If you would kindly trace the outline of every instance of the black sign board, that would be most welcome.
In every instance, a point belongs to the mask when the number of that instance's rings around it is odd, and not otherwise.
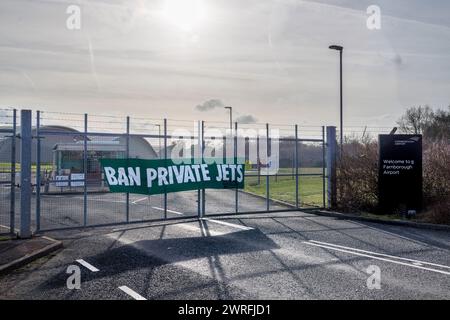
[[[389,214],[396,212],[413,210],[420,211],[422,207],[422,135],[400,135],[379,135],[379,177],[378,181],[379,191],[379,205],[382,213]]]

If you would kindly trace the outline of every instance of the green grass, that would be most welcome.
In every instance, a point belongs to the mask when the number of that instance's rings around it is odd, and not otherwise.
[[[322,176],[299,176],[299,198],[301,206],[323,206],[323,195]],[[279,200],[293,204],[295,204],[295,177],[289,177],[285,176],[281,177],[277,177],[271,176],[269,179],[270,199]],[[258,185],[258,177],[247,177],[245,179],[245,191],[257,194],[262,196],[266,196],[266,176],[261,176],[260,182]],[[321,173],[321,168],[302,168],[301,173]],[[292,169],[282,169],[281,173],[287,173]]]
[[[299,168],[299,174],[322,174],[322,168],[320,167],[301,167],[303,168]],[[283,174],[295,174],[295,169],[291,168],[279,168],[278,173]],[[246,170],[246,174],[252,175],[256,175],[257,174],[257,170],[253,169],[251,170]]]
[[[5,173],[10,173],[11,171],[11,164],[8,162],[0,162],[0,172]],[[46,171],[51,171],[52,169],[52,164],[41,164],[41,171],[48,170]],[[16,163],[15,167],[16,171],[16,172],[20,172],[20,163]],[[36,168],[37,168],[36,164],[32,164],[32,172],[36,172]]]

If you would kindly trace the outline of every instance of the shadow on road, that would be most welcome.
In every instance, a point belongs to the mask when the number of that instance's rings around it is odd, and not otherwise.
[[[207,223],[199,222],[203,227],[201,236],[148,240],[143,240],[113,248],[108,249],[99,254],[82,258],[99,268],[99,272],[83,272],[83,284],[104,278],[112,278],[123,273],[145,269],[145,274],[151,274],[155,268],[168,264],[178,262],[204,258],[209,259],[211,269],[219,273],[214,281],[220,287],[219,298],[230,298],[226,288],[218,284],[222,280],[220,263],[217,258],[222,255],[226,255],[278,249],[280,247],[258,229],[245,230],[214,236],[209,235]],[[42,284],[37,290],[49,290],[61,288],[65,288],[68,275],[64,270]],[[193,277],[191,270],[189,277]],[[186,270],[181,272],[190,272]]]

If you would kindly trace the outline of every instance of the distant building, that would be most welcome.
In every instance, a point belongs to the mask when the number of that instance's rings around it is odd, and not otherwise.
[[[84,145],[84,137],[82,133],[75,129],[63,126],[44,126],[40,127],[40,132],[48,132],[52,134],[41,135],[40,148],[41,163],[47,170],[51,164],[53,176],[63,174],[80,173],[84,172],[84,159],[83,155]],[[87,167],[88,177],[96,178],[101,176],[100,171],[100,165],[98,159],[103,158],[124,158],[126,154],[127,138],[123,135],[112,136],[106,135],[88,135],[87,144]],[[158,158],[158,155],[150,143],[144,137],[129,135],[129,158],[150,159]],[[6,163],[10,161],[11,157],[11,147],[13,140],[10,134],[3,134],[0,137],[0,162]],[[16,137],[16,161],[20,163],[20,139]],[[32,164],[36,163],[36,152],[37,144],[35,138],[32,147]],[[32,133],[33,137],[37,136],[36,128],[33,128]],[[20,133],[20,127],[16,130]]]

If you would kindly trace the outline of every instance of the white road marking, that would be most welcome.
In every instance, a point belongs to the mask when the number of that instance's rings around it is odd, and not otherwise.
[[[132,201],[132,204],[137,204],[137,203],[142,201],[148,199],[148,197],[145,197],[138,199],[134,201]]]
[[[120,286],[119,289],[123,291],[136,300],[148,300],[142,296],[131,289],[129,287],[125,286]]]
[[[399,238],[412,242],[417,242],[415,243],[421,244],[428,247],[431,247],[441,250],[443,249],[433,245],[431,245],[422,241],[414,239],[404,236],[382,229],[372,226],[370,226],[360,223],[356,221],[352,221],[352,223],[357,224],[362,226],[376,231],[385,233],[393,236]]]
[[[202,218],[202,220],[219,224],[236,228],[244,230],[253,230],[254,228],[241,225],[231,223],[219,220],[217,220],[206,218]]]
[[[167,212],[169,212],[180,215],[183,215],[183,213],[172,210],[167,209]],[[164,209],[159,207],[151,207],[157,210],[164,211]]]
[[[311,242],[307,241],[302,242],[306,244],[323,248],[328,249],[334,250],[351,254],[365,257],[383,261],[411,267],[424,270],[430,271],[447,275],[450,275],[450,272],[434,269],[420,266],[410,263],[403,262],[385,258],[383,258],[379,256],[362,253],[353,250],[356,250],[354,249],[349,249],[351,250],[343,249],[329,245],[325,245]]]
[[[174,227],[181,228],[186,229],[184,230],[192,231],[198,233],[199,231],[201,235],[206,236],[218,236],[225,235],[230,233],[232,232],[228,232],[218,231],[210,229],[206,229],[202,224],[197,222],[198,223],[193,224],[193,222],[188,222],[190,223],[185,223],[175,224]]]
[[[378,253],[372,251],[368,251],[349,247],[334,244],[330,243],[311,240],[309,241],[312,242],[329,246],[332,246],[340,248],[352,250],[354,251],[366,253],[374,255],[397,259],[400,260],[408,261],[414,264],[419,265],[428,265],[437,267],[450,269],[450,267],[448,266],[432,263],[418,260],[396,256],[386,254]]]
[[[82,259],[77,259],[76,261],[80,264],[88,269],[93,272],[97,272],[100,270],[98,269],[84,260]]]

